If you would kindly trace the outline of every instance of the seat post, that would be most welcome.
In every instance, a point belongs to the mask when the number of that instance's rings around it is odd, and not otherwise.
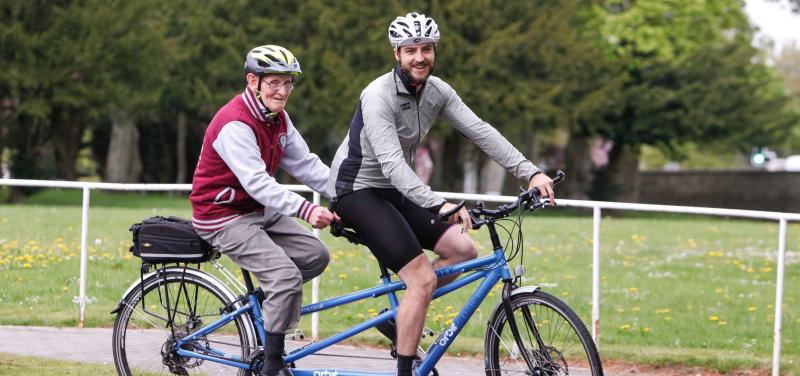
[[[247,269],[243,268],[241,268],[242,273],[246,288],[247,288],[247,293],[251,295],[254,291],[254,285],[253,285],[250,273]]]

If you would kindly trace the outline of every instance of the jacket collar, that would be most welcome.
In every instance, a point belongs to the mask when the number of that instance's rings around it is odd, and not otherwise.
[[[411,82],[411,80],[400,68],[397,64],[393,69],[393,75],[395,82],[397,94],[402,94],[414,96],[421,92],[425,85],[424,83],[421,85],[417,85]]]
[[[260,101],[258,101],[253,92],[246,87],[244,91],[241,95],[248,110],[253,117],[262,122],[277,122],[278,117],[274,114],[269,111]]]

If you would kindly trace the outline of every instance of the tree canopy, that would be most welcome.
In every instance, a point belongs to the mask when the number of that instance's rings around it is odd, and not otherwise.
[[[753,32],[739,0],[657,0],[507,1],[372,1],[279,0],[268,2],[211,0],[201,3],[189,1],[33,1],[0,3],[0,12],[7,21],[0,25],[0,54],[4,69],[0,71],[0,151],[5,150],[14,177],[77,179],[76,160],[80,149],[91,150],[100,175],[115,179],[155,182],[189,181],[206,125],[219,107],[245,87],[241,68],[246,51],[260,44],[279,44],[295,52],[304,72],[286,108],[313,150],[329,161],[347,129],[362,87],[394,65],[385,27],[395,16],[416,10],[432,16],[438,21],[443,38],[437,46],[436,74],[447,80],[478,115],[493,124],[535,162],[543,155],[542,144],[565,133],[572,161],[586,159],[586,141],[598,136],[614,142],[612,157],[636,161],[640,145],[653,145],[679,158],[685,144],[701,142],[739,150],[784,139],[789,128],[797,128],[797,109],[775,68],[766,65],[764,53],[751,47]],[[458,189],[460,155],[472,153],[448,126],[437,126],[432,136],[444,142],[444,152],[439,155],[439,189]],[[585,170],[587,174],[606,174],[613,182],[622,179],[615,172]],[[124,173],[139,168],[140,174]]]

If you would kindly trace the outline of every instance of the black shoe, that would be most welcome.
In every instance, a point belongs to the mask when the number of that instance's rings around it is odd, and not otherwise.
[[[293,376],[293,374],[288,368],[284,368],[280,370],[274,375],[279,376]],[[264,376],[262,375],[266,375],[267,374],[262,371],[259,375]]]
[[[387,338],[391,341],[392,345],[396,345],[397,339],[396,319],[392,318],[388,320],[376,325],[375,328],[383,334]],[[385,308],[379,313],[383,313],[389,311]]]

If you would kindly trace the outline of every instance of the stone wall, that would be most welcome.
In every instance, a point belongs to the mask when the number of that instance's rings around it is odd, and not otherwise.
[[[736,171],[708,171],[640,172],[639,203],[743,209],[800,213],[800,172],[773,172],[754,170]]]

